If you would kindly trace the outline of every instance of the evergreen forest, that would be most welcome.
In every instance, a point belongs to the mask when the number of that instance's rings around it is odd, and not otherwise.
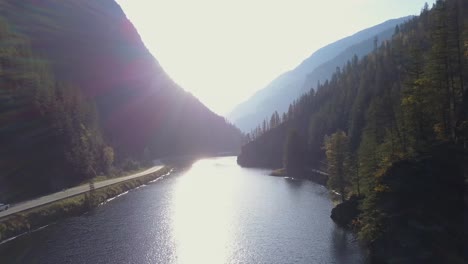
[[[466,205],[468,200],[465,190],[468,179],[468,2],[460,0],[438,0],[431,9],[426,3],[419,15],[396,27],[392,39],[379,45],[376,38],[373,52],[361,59],[356,56],[341,67],[337,67],[332,77],[290,104],[288,111],[281,115],[275,113],[247,135],[249,142],[242,147],[242,154],[237,158],[240,165],[250,167],[285,168],[289,176],[311,178],[314,171],[325,171],[328,175],[327,186],[341,195],[340,202],[332,216],[335,221],[358,232],[360,239],[368,244],[375,263],[463,263],[466,256]]]

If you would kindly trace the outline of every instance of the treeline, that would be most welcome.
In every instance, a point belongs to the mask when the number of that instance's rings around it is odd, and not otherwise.
[[[278,111],[274,112],[269,119],[265,118],[258,126],[249,133],[248,132],[245,136],[247,140],[246,144],[247,143],[255,140],[262,136],[265,133],[275,128],[288,121],[288,119],[292,119],[294,115],[299,109],[301,103],[302,99],[294,101],[288,108],[288,111],[283,113],[280,118]],[[317,86],[320,87],[320,82]]]
[[[371,53],[360,60],[356,57],[341,68],[337,68],[335,74],[328,80],[293,103],[284,123],[264,133],[257,139],[243,146],[238,162],[246,166],[287,167],[291,163],[295,164],[294,173],[306,175],[309,168],[326,170],[330,173],[328,185],[341,194],[344,201],[352,195],[365,197],[361,205],[362,212],[354,223],[363,239],[367,241],[376,241],[392,228],[388,223],[391,214],[404,215],[413,209],[404,207],[389,209],[388,205],[399,200],[398,191],[407,181],[413,188],[432,189],[436,183],[446,186],[455,181],[463,186],[463,167],[466,160],[462,158],[468,146],[468,13],[468,2],[459,0],[438,1],[430,10],[426,3],[420,15],[397,27],[391,40],[385,42]],[[437,157],[433,164],[450,164],[446,171],[450,176],[440,177],[444,172],[436,168],[433,176],[427,176],[428,181],[416,182],[392,174],[398,166],[400,174],[406,174],[401,164],[412,165],[415,174],[425,170],[414,170],[418,163],[403,163],[407,161],[423,160],[430,165],[427,157]],[[454,187],[453,193],[447,193],[447,189],[440,188],[446,193],[435,193],[441,199],[437,203],[453,201],[451,215],[446,212],[437,223],[448,223],[450,217],[459,220],[462,211],[463,192]],[[460,246],[463,240],[456,232],[456,227],[463,230],[463,225],[444,225],[454,237],[450,244],[459,262],[463,253]],[[441,161],[442,157],[434,154],[434,148],[447,154],[453,159],[451,163]],[[414,204],[414,210],[421,210],[420,215],[427,215],[429,208]],[[302,158],[297,162],[298,153],[302,153]],[[435,241],[427,237],[429,245]],[[418,194],[431,195],[418,190]],[[405,221],[420,220],[416,217]],[[303,144],[296,144],[299,139]]]
[[[156,158],[177,155],[207,155],[222,152],[239,152],[243,134],[234,126],[204,106],[200,101],[173,82],[146,48],[134,27],[114,0],[68,0],[60,1],[52,0],[34,1],[0,0],[0,16],[1,20],[0,37],[0,147],[0,202],[11,203],[49,192],[59,190],[99,175],[116,175],[148,165]]]

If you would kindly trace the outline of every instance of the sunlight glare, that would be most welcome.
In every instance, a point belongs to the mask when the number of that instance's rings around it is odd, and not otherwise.
[[[225,188],[216,188],[216,184],[219,183],[219,176],[217,171],[208,161],[204,160],[196,162],[192,167],[191,174],[180,178],[174,193],[175,207],[173,217],[173,230],[176,243],[177,259],[177,263],[226,263],[230,258],[231,253],[229,250],[235,242],[232,236],[233,217],[231,212],[235,202],[231,192],[225,192]],[[229,184],[229,180],[222,183]]]

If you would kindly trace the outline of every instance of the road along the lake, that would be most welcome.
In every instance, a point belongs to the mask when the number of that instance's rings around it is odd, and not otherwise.
[[[20,212],[51,203],[60,200],[67,198],[90,191],[90,184],[86,184],[68,189],[48,195],[32,200],[27,201],[12,205],[8,210],[0,212],[0,218],[1,218]],[[102,181],[94,183],[94,189],[98,189],[104,187],[117,183],[144,176],[155,172],[161,170],[164,166],[162,165],[158,165],[141,172],[126,176]]]

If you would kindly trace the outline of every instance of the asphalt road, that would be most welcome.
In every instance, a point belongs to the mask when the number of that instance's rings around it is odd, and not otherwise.
[[[33,200],[22,202],[17,204],[13,204],[8,210],[0,212],[0,218],[33,208],[66,198],[87,192],[91,189],[89,184],[79,186],[75,187],[58,192],[45,196]],[[163,165],[158,165],[144,171],[130,175],[122,177],[107,180],[94,183],[94,188],[97,189],[110,185],[132,179],[140,177],[157,171],[163,168]]]

